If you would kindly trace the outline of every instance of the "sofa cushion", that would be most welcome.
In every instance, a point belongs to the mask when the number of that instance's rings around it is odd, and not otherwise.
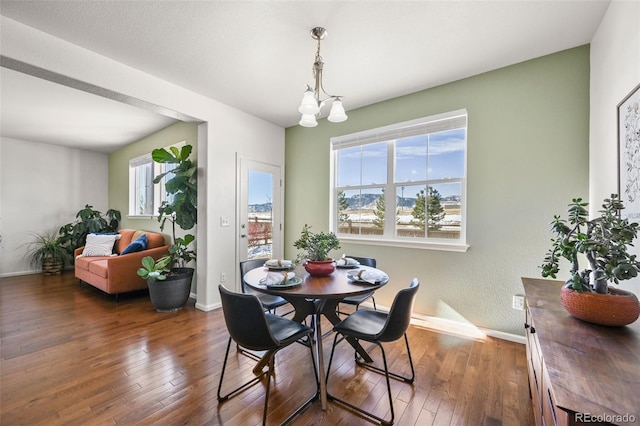
[[[142,233],[144,234],[141,235],[127,246],[119,255],[124,255],[135,252],[146,250],[148,242],[146,234]]]
[[[147,249],[149,249],[161,247],[165,245],[165,240],[163,235],[158,233],[147,233]]]
[[[121,236],[121,238],[117,241],[114,249],[115,253],[119,254],[136,238],[133,238],[134,234],[137,231],[133,229],[122,229],[118,231]]]
[[[78,269],[89,270],[89,265],[91,261],[96,259],[97,258],[84,257],[78,256],[75,261],[75,268]]]
[[[87,234],[86,243],[83,251],[80,257],[105,256],[110,256],[113,252],[114,244],[116,240],[120,238],[119,234],[111,235],[113,234]]]
[[[93,261],[89,263],[89,271],[94,274],[103,278],[108,278],[108,258],[103,258],[105,259],[100,259]]]

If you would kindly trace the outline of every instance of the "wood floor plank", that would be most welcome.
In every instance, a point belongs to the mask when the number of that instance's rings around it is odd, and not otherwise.
[[[203,312],[196,309],[192,299],[185,308],[173,313],[156,313],[145,291],[120,296],[118,300],[76,280],[69,272],[54,276],[30,275],[0,279],[0,425],[173,425],[180,424],[211,425],[261,425],[266,380],[223,403],[218,403],[216,394],[228,337],[221,310]],[[417,377],[413,385],[394,380],[391,384],[397,425],[533,425],[533,416],[529,396],[524,345],[489,338],[469,339],[411,325],[408,333]],[[307,347],[295,344],[277,354],[275,372],[272,379],[268,424],[277,424],[316,390]],[[385,417],[390,415],[384,376],[355,365],[352,348],[343,342],[336,350],[331,372],[330,391]],[[331,401],[324,412],[316,401],[294,420],[293,425],[371,425],[370,421]],[[232,345],[225,381],[227,389],[251,378],[255,361],[237,352]],[[384,345],[391,369],[404,375],[411,374],[403,339]],[[324,338],[325,366],[331,353],[332,333]],[[370,348],[373,359],[380,363],[380,350]],[[330,331],[330,325],[323,320],[322,329]]]

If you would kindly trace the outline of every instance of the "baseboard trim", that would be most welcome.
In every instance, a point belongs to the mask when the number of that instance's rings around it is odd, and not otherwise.
[[[472,324],[448,319],[413,313],[411,324],[431,329],[448,334],[456,335],[473,339],[478,339],[482,340],[487,337],[492,337],[517,343],[525,344],[525,337],[500,331],[476,326]]]
[[[437,317],[421,314],[414,312],[412,315],[411,324],[417,326],[426,328],[443,333],[476,340],[482,340],[488,337],[498,338],[504,340],[522,344],[525,344],[526,341],[524,336],[476,326],[470,323]],[[378,304],[377,306],[378,310],[388,311],[389,307],[382,306]],[[369,302],[364,302],[363,306],[373,309],[373,305]]]
[[[5,278],[17,276],[30,275],[36,274],[40,274],[43,272],[40,270],[33,270],[29,271],[22,271],[6,273],[0,274],[0,278]]]
[[[200,310],[207,312],[217,309],[221,308],[222,306],[220,302],[207,305],[206,305],[196,302],[195,307]]]

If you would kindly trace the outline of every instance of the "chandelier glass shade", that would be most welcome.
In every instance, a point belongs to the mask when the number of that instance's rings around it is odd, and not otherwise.
[[[332,95],[328,94],[324,89],[322,81],[322,74],[324,64],[320,55],[320,41],[326,37],[327,31],[321,27],[316,27],[311,30],[311,37],[317,41],[317,47],[315,61],[312,68],[315,82],[314,88],[308,85],[304,93],[300,106],[298,110],[302,115],[299,124],[304,127],[314,127],[318,124],[316,118],[320,113],[327,100],[332,102],[332,106],[329,115],[327,119],[331,122],[342,122],[348,119],[340,96]],[[320,98],[325,95],[324,99]]]

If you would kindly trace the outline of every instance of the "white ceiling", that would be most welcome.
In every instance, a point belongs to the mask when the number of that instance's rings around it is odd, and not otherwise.
[[[296,125],[299,118],[297,110],[305,84],[312,82],[311,67],[317,47],[309,35],[310,28],[322,25],[329,32],[321,51],[324,62],[324,85],[329,93],[342,95],[346,111],[584,44],[591,41],[610,2],[594,0],[530,1],[258,1],[19,1],[1,0],[2,15],[219,101],[284,127]],[[66,145],[65,141],[84,147],[108,152],[167,125],[172,120],[133,107],[21,75],[3,68],[0,78],[2,98],[1,136]]]

